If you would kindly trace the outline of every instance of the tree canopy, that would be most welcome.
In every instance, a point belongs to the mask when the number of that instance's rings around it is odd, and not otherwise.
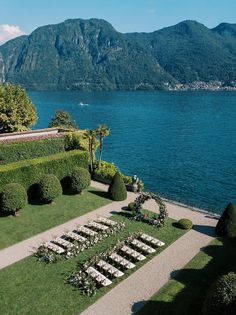
[[[55,112],[55,116],[52,118],[50,124],[49,122],[49,127],[58,127],[68,129],[76,129],[77,127],[75,121],[73,120],[68,112],[62,110],[58,110]]]
[[[30,98],[26,93],[24,89],[19,86],[14,85],[10,84],[2,84],[0,87],[0,133],[12,132],[21,131],[25,131],[29,129],[29,127],[35,124],[37,120],[36,110]]]

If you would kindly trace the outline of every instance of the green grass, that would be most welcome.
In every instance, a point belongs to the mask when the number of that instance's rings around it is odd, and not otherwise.
[[[55,203],[48,205],[36,205],[28,204],[25,208],[20,211],[20,215],[16,217],[9,216],[5,217],[0,217],[0,249],[1,249],[33,236],[34,235],[61,224],[67,222],[67,221],[82,215],[95,209],[110,203],[111,201],[104,192],[90,187],[89,189],[85,190],[81,196],[69,195],[63,195],[57,199]]]
[[[213,281],[220,275],[227,273],[231,270],[235,270],[235,256],[236,244],[235,240],[227,240],[214,239],[210,245],[206,247],[199,253],[186,265],[184,269],[180,271],[175,278],[169,281],[160,291],[156,293],[144,307],[140,310],[139,315],[157,314],[158,315],[197,315],[201,314],[202,305],[206,295],[207,290]]]
[[[45,265],[37,261],[35,257],[28,257],[21,261],[0,271],[0,309],[2,314],[9,315],[13,314],[36,315],[76,315],[93,303],[118,283],[124,279],[116,279],[112,285],[108,287],[99,289],[97,294],[92,297],[83,296],[80,291],[69,284],[64,284],[64,279],[75,267],[78,262],[82,262],[105,250],[111,245],[115,245],[117,241],[126,237],[130,234],[142,230],[146,233],[162,240],[166,243],[165,248],[178,238],[183,235],[184,231],[173,226],[173,220],[169,219],[167,224],[164,228],[158,229],[145,223],[132,221],[125,217],[120,215],[115,215],[111,218],[118,220],[124,220],[126,223],[126,228],[117,234],[105,239],[100,243],[93,247],[79,254],[79,256],[68,260],[63,260],[51,265]],[[126,277],[149,260],[155,255],[151,254],[144,262],[137,263],[135,270],[125,272]],[[158,254],[163,248],[157,250]]]

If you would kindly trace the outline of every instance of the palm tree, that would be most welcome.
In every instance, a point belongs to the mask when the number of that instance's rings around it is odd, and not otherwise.
[[[91,173],[93,173],[94,157],[93,151],[97,133],[96,134],[96,130],[86,130],[85,134],[84,132],[84,136],[87,140],[88,138],[88,146],[90,158],[90,169]]]
[[[107,137],[109,134],[109,128],[104,124],[100,124],[102,125],[98,125],[96,129],[96,132],[99,137],[99,143],[100,141],[99,148],[99,166],[102,160],[103,141],[105,137]]]

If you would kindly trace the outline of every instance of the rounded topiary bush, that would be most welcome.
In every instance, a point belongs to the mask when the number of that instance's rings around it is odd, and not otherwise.
[[[24,187],[18,183],[12,183],[5,185],[1,193],[1,208],[3,211],[16,213],[18,211],[26,206],[27,202],[27,193]]]
[[[128,210],[134,212],[136,210],[136,206],[135,202],[130,202],[128,205]]]
[[[192,221],[186,218],[184,218],[180,219],[177,223],[177,226],[182,229],[187,230],[191,229],[193,226],[193,225]]]
[[[42,201],[46,203],[51,203],[57,197],[61,195],[62,193],[62,188],[59,180],[55,175],[51,174],[45,174],[41,179],[38,186],[39,190],[39,196]]]
[[[127,197],[127,192],[122,176],[118,171],[113,178],[108,191],[109,195],[113,200],[118,201],[122,201],[126,199]]]
[[[205,301],[203,307],[203,315],[236,315],[236,273],[231,272],[226,275],[220,277],[212,284],[208,290]]]
[[[71,174],[71,186],[72,190],[76,193],[80,193],[85,189],[89,187],[91,182],[91,177],[89,171],[81,167],[79,167],[75,169],[74,170]]]
[[[236,207],[234,204],[230,203],[229,203],[223,213],[216,226],[215,231],[218,236],[222,236],[223,237],[225,236],[231,238],[235,238],[236,236]]]

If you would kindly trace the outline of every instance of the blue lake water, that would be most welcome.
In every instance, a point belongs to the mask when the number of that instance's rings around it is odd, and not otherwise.
[[[236,201],[236,92],[166,92],[162,91],[146,92],[87,92],[73,91],[51,92],[30,92],[30,96],[37,108],[39,119],[36,128],[46,128],[56,109],[62,109],[68,111],[76,121],[80,128],[95,128],[100,122],[108,125],[110,129],[110,136],[104,140],[104,159],[113,162],[118,165],[121,171],[130,175],[136,174],[144,181],[146,190],[153,191],[169,198],[214,212],[221,212],[229,201]]]

